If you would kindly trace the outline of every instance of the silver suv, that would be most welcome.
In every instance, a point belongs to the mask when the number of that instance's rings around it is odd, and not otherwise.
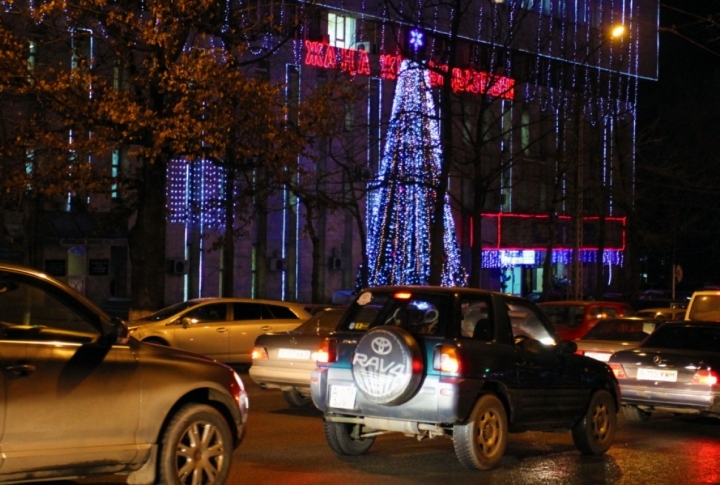
[[[0,482],[50,479],[114,473],[129,473],[128,484],[224,484],[228,476],[233,450],[242,442],[247,417],[248,399],[241,379],[232,369],[202,356],[160,346],[146,344],[129,337],[124,321],[110,318],[91,302],[64,284],[32,269],[1,263],[0,268],[0,359],[4,372],[0,373]]]

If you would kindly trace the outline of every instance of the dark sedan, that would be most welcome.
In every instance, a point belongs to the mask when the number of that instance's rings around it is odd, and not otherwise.
[[[609,364],[620,383],[623,412],[629,421],[647,421],[653,411],[660,410],[678,413],[689,413],[720,417],[720,326],[716,323],[689,322],[667,323],[656,329],[638,348],[615,353],[610,359]]]
[[[252,356],[252,365],[249,371],[250,377],[263,388],[281,389],[285,400],[293,407],[307,406],[312,402],[310,396],[310,379],[312,370],[316,367],[315,353],[326,336],[334,330],[347,307],[328,307],[316,313],[308,320],[293,331],[261,335],[256,340]]]

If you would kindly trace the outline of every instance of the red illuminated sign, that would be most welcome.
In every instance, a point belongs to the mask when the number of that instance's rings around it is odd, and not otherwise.
[[[364,50],[340,48],[325,43],[305,40],[306,52],[304,64],[325,69],[336,69],[352,75],[371,75],[370,63],[368,53]],[[488,94],[492,96],[509,99],[514,99],[514,79],[471,69],[454,68],[451,77],[451,85],[454,92],[466,92],[474,94]],[[379,54],[380,67],[378,75],[381,79],[396,80],[403,57],[399,55]],[[448,65],[436,65],[430,61],[431,72],[429,77],[432,87],[443,86],[444,78],[440,71],[447,71]]]

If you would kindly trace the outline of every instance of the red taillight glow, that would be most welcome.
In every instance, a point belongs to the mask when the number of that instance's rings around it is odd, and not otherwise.
[[[268,360],[268,355],[266,349],[262,347],[254,347],[252,353],[252,359],[255,360]]]
[[[328,363],[335,362],[337,357],[336,353],[336,349],[337,343],[334,339],[330,339],[326,338],[321,345],[321,347],[314,353],[315,359],[318,363]]]
[[[627,377],[623,368],[621,364],[614,363],[610,363],[609,365],[613,372],[616,378],[620,379],[621,378],[625,378]]]
[[[582,350],[579,349],[574,352],[577,355],[581,355],[581,356],[585,354],[586,353]]]
[[[459,372],[460,368],[460,364],[456,348],[448,345],[443,345],[436,348],[433,363],[433,368],[440,371],[455,374]]]
[[[695,374],[689,384],[697,384],[702,385],[713,386],[717,384],[720,376],[716,371],[710,370],[698,370]]]

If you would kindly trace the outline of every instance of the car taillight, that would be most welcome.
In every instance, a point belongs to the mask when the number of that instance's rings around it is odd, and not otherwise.
[[[698,370],[693,377],[690,382],[690,384],[697,384],[702,385],[713,386],[717,384],[720,376],[717,371],[709,370]]]
[[[261,347],[254,347],[252,353],[252,359],[255,360],[268,360],[268,354],[265,348]]]
[[[620,364],[614,363],[610,363],[609,365],[613,372],[616,378],[620,379],[621,378],[627,378],[623,366]]]
[[[442,345],[435,348],[433,363],[433,368],[442,372],[452,373],[455,374],[459,372],[460,368],[460,362],[457,354],[457,350],[454,346]]]
[[[331,363],[336,361],[337,357],[337,341],[334,339],[327,338],[322,342],[321,346],[315,354],[315,360],[320,363]]]
[[[581,355],[581,356],[585,354],[584,350],[581,350],[579,349],[574,352],[577,355]]]

